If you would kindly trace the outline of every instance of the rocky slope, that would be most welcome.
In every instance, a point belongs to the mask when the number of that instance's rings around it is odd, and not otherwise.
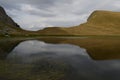
[[[19,27],[19,25],[12,20],[6,13],[4,9],[0,6],[0,23],[3,23],[11,25],[17,27]]]
[[[15,34],[17,35],[18,33],[20,36],[21,32],[21,31],[25,31],[21,29],[18,24],[13,21],[11,17],[9,17],[3,8],[3,7],[0,6],[0,35],[4,36],[7,35],[12,34],[10,35]]]

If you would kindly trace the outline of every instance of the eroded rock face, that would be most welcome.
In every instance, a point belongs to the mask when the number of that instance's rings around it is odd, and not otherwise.
[[[13,21],[11,17],[8,16],[3,8],[3,7],[0,6],[0,23],[2,23],[7,24],[12,26],[19,27],[19,25]]]

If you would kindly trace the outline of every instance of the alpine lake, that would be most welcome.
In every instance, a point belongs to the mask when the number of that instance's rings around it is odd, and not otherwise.
[[[17,38],[13,37],[15,38],[0,38],[0,80],[120,80],[120,37],[46,37],[26,38]]]

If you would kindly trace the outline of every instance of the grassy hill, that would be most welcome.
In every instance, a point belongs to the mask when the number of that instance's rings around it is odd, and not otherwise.
[[[28,31],[21,29],[19,25],[12,20],[13,19],[9,17],[6,13],[4,9],[0,6],[0,36],[12,35],[15,36],[52,36],[50,35],[59,36],[79,36],[83,35],[81,36],[88,35],[110,35],[114,36],[118,35],[119,37],[120,33],[120,12],[104,11],[99,11],[101,10],[95,11],[91,14],[87,20],[87,22],[80,25],[67,28],[56,27],[52,27],[46,28],[42,30],[36,31],[37,32],[33,31]]]
[[[120,35],[120,12],[103,11],[102,11],[94,11],[89,17],[86,23],[80,24],[82,25],[75,26],[68,28],[55,28],[57,27],[49,28],[45,28],[44,30],[40,30],[39,33],[39,34],[48,35],[48,34],[51,35]]]

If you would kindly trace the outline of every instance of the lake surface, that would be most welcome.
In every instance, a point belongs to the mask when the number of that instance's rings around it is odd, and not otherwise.
[[[0,80],[120,80],[120,38],[118,37],[111,37],[103,38],[105,37],[96,38],[92,37],[92,38],[83,37],[79,37],[79,38],[32,38],[25,38],[27,39],[21,38],[10,38],[0,39]]]

